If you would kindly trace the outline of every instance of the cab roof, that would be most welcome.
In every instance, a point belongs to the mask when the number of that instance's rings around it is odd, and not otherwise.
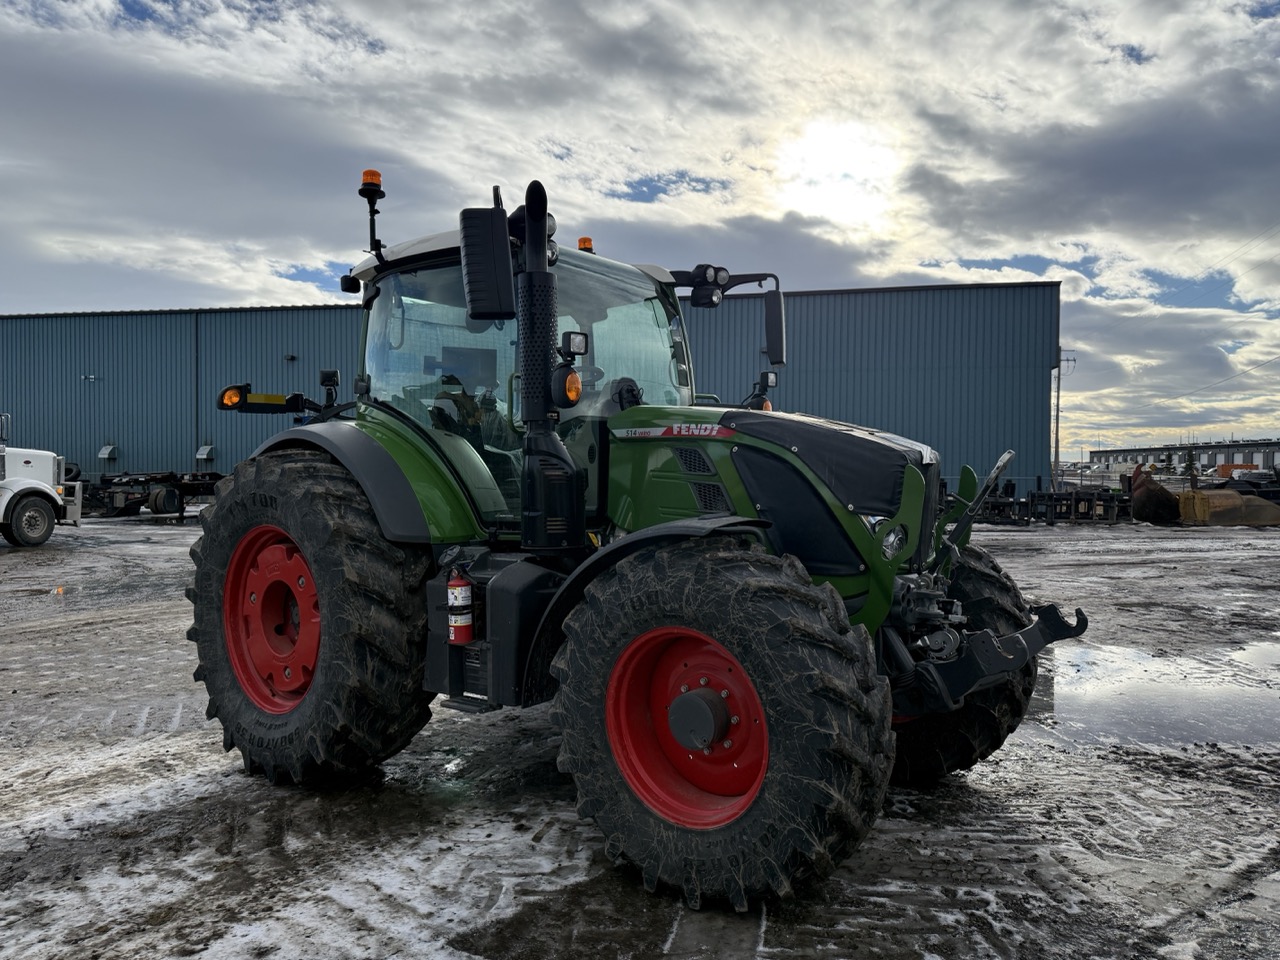
[[[460,248],[460,234],[458,230],[450,230],[398,243],[384,248],[383,259],[388,263]],[[369,256],[352,268],[351,274],[363,281],[369,281],[383,266],[375,256]],[[649,264],[631,264],[660,283],[674,283],[674,278],[665,267]]]
[[[388,262],[424,255],[459,247],[460,238],[458,230],[451,230],[397,243],[384,248],[383,259]],[[382,265],[376,257],[369,256],[352,268],[351,273],[362,281],[369,281]]]

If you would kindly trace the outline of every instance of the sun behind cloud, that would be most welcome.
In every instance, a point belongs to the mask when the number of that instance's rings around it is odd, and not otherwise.
[[[894,183],[904,164],[885,133],[860,122],[820,120],[810,123],[797,139],[783,143],[778,150],[776,179],[778,183],[774,201],[781,209],[830,220],[837,228],[852,234],[875,233],[886,229],[894,197]]]

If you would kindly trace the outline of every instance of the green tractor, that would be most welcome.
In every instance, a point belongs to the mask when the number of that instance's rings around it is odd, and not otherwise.
[[[431,703],[473,712],[546,703],[562,739],[557,765],[577,782],[578,812],[600,826],[609,858],[637,867],[648,890],[674,885],[694,908],[711,898],[745,911],[753,898],[790,895],[798,882],[828,874],[871,829],[890,782],[923,788],[990,755],[1022,720],[1036,679],[1036,654],[1050,642],[1084,632],[1082,612],[1071,625],[1051,606],[1030,610],[1013,582],[987,554],[967,543],[971,523],[1011,454],[983,482],[966,466],[957,492],[946,497],[931,448],[873,429],[768,409],[769,370],[745,403],[728,407],[698,393],[677,289],[709,307],[739,283],[764,284],[769,363],[785,363],[783,301],[776,277],[705,266],[677,273],[557,247],[543,185],[530,183],[523,205],[508,216],[496,187],[493,207],[462,210],[459,230],[387,247],[376,237],[380,176],[365,171],[372,255],[344,278],[343,288],[364,297],[363,362],[350,404],[337,402],[337,371],[323,372],[324,401],[252,393],[249,383],[226,388],[218,403],[225,409],[303,414],[221,481],[193,549],[194,640],[209,708],[250,773],[301,784],[358,776],[405,747],[431,716]]]

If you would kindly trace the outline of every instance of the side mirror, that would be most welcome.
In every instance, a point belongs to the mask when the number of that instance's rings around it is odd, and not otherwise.
[[[494,186],[494,207],[462,209],[459,217],[461,258],[468,317],[474,320],[510,320],[516,317],[516,304],[507,215],[502,206],[499,187]]]
[[[361,283],[359,279],[349,273],[340,277],[340,288],[343,293],[361,293]]]
[[[780,289],[771,289],[764,292],[766,353],[771,365],[781,366],[786,364],[786,328],[783,296]]]

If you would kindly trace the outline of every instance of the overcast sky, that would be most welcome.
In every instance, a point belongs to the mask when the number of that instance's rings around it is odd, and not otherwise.
[[[355,193],[362,168],[381,168],[387,192],[379,231],[390,243],[455,225],[459,207],[487,205],[497,183],[513,208],[530,178],[543,180],[567,241],[588,233],[606,256],[683,268],[708,258],[737,270],[775,270],[787,289],[1033,280],[1062,280],[1062,427],[1063,459],[1099,446],[1280,434],[1280,1],[808,0],[804,3],[692,0],[471,0],[285,0],[0,0],[0,314],[338,302],[337,280],[367,245],[366,209]]]

